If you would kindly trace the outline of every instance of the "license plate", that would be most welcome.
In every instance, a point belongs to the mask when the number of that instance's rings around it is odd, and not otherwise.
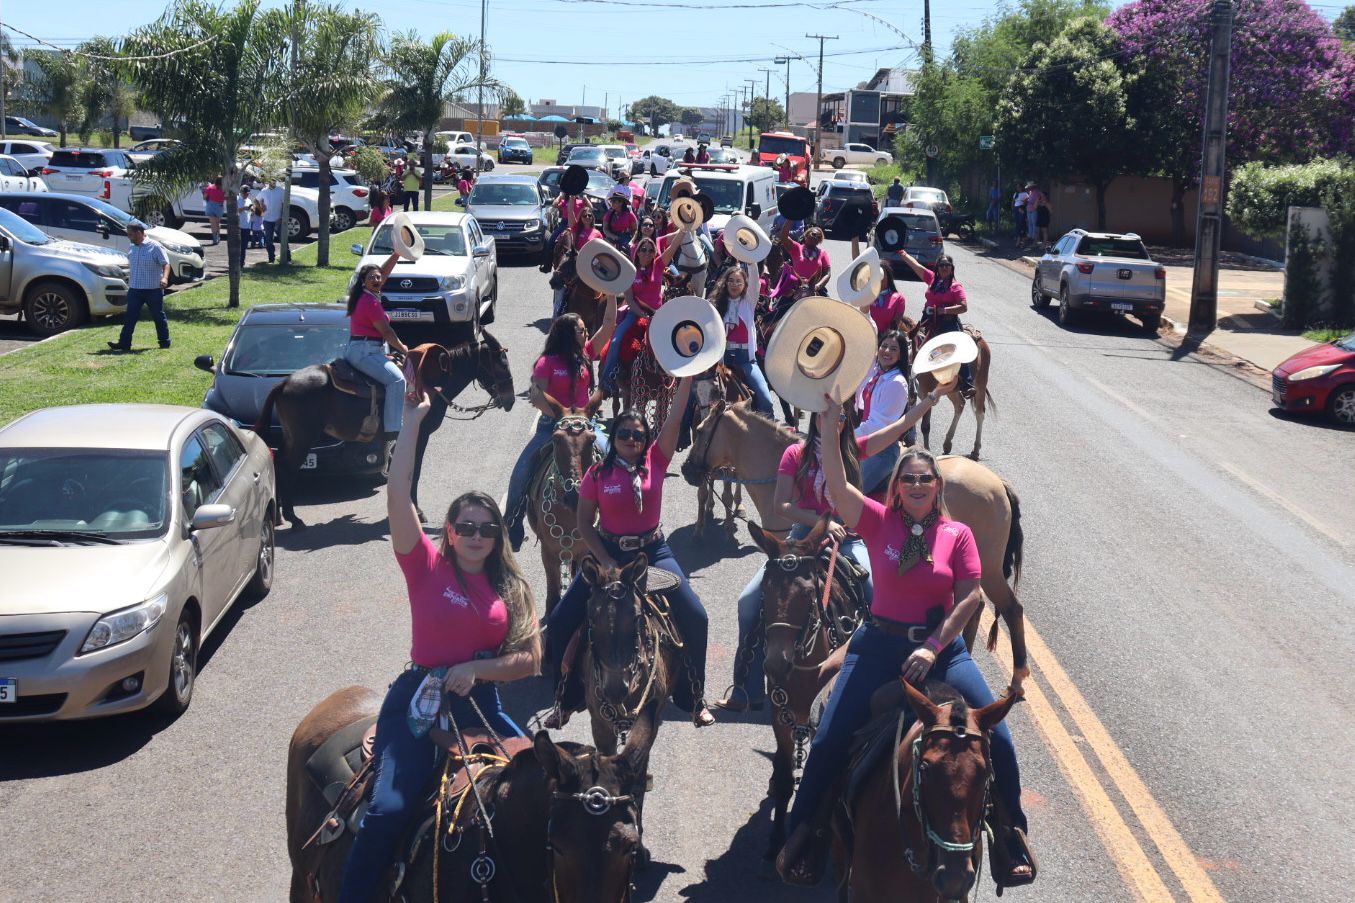
[[[64,180],[67,182],[78,182],[83,180],[83,176],[76,174],[64,174]]]
[[[418,310],[397,309],[389,311],[389,315],[392,320],[416,321],[426,319],[432,319],[432,314]]]
[[[318,462],[316,453],[308,453],[302,464],[300,469],[316,469]]]
[[[1272,400],[1274,405],[1278,407],[1283,407],[1284,401],[1283,393],[1279,391],[1273,390],[1272,393]]]
[[[16,680],[11,678],[0,678],[0,703],[14,703],[18,701]]]
[[[1132,312],[1133,310],[1133,304],[1120,302],[1112,302],[1111,307],[1113,311]]]
[[[1118,278],[1122,280],[1131,280],[1133,276],[1133,271],[1130,269],[1118,269],[1117,274]]]

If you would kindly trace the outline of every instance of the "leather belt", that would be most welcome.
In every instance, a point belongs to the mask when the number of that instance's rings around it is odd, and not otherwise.
[[[871,624],[875,627],[890,635],[902,638],[919,645],[925,642],[932,632],[932,628],[925,624],[907,624],[872,615]]]
[[[603,539],[614,544],[623,551],[630,552],[636,551],[654,542],[660,541],[664,538],[661,525],[646,533],[637,535],[618,535],[598,530]]]
[[[358,341],[384,343],[385,340],[381,338],[354,335],[350,335],[349,342]]]

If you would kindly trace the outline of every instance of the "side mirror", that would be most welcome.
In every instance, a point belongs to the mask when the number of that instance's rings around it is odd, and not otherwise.
[[[1045,247],[1045,254],[1052,256],[1056,254],[1056,246],[1052,244]]]
[[[194,532],[228,525],[234,522],[236,515],[235,509],[231,505],[221,504],[206,504],[198,507],[193,516],[190,525],[190,530]]]
[[[111,231],[108,222],[100,219],[96,226],[96,230],[105,240],[109,239]]]
[[[213,356],[209,354],[198,355],[194,360],[194,366],[199,369],[209,373],[215,373],[215,365]]]
[[[355,243],[350,246],[351,253],[358,256],[363,256],[364,248],[360,243]]]
[[[490,245],[485,244],[474,247],[473,252],[473,258],[480,259],[484,259],[490,257]]]
[[[754,203],[749,205],[747,215],[751,218],[755,220],[759,219],[762,213],[762,208],[760,204]]]

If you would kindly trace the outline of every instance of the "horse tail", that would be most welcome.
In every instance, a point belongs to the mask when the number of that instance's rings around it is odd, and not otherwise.
[[[992,392],[985,387],[985,393],[986,410],[996,415],[997,413],[994,399],[991,393]]]
[[[286,379],[278,383],[268,394],[261,409],[258,419],[250,429],[258,435],[263,436],[271,426],[271,418],[276,399],[286,384]]]
[[[1003,484],[1011,510],[1011,524],[1003,559],[1003,574],[1010,582],[1014,591],[1019,585],[1023,563],[1024,533],[1021,523],[1021,511],[1019,497],[1011,485],[1004,480]],[[998,618],[995,617],[987,639],[987,645],[990,652],[996,648],[998,633]]]

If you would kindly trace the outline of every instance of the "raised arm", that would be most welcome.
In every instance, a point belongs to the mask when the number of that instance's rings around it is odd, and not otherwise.
[[[393,251],[380,267],[380,272],[384,281],[390,277],[397,264],[400,259],[400,255]]]
[[[841,402],[826,395],[830,403],[828,409],[818,415],[822,448],[823,473],[827,486],[833,497],[835,509],[849,528],[855,528],[862,515],[864,500],[863,493],[848,481],[842,456],[840,437],[844,427]]]
[[[664,268],[670,265],[677,254],[682,244],[681,240],[671,240],[664,243],[664,246],[660,254],[661,261]]]
[[[904,261],[918,278],[927,283],[927,280],[923,274],[929,272],[921,263],[914,258],[905,250],[901,250],[900,253]]]
[[[392,455],[387,483],[387,511],[393,549],[398,554],[407,554],[414,549],[422,534],[422,526],[412,496],[412,485],[417,439],[420,427],[431,406],[431,402],[425,393],[415,402],[405,396],[401,432]]]
[[[921,397],[916,404],[901,417],[892,423],[866,436],[866,447],[864,453],[867,457],[878,453],[901,437],[916,425],[939,398],[949,394],[955,387],[956,379],[948,383],[937,387],[931,392]]]
[[[670,460],[675,454],[682,421],[690,397],[691,385],[691,377],[682,377],[679,381],[674,399],[669,408],[667,417],[656,440],[662,454]]]
[[[605,296],[607,300],[603,320],[596,332],[590,337],[589,341],[596,353],[608,344],[615,329],[617,318],[617,306],[618,296],[609,294]],[[626,293],[630,293],[629,287]]]

